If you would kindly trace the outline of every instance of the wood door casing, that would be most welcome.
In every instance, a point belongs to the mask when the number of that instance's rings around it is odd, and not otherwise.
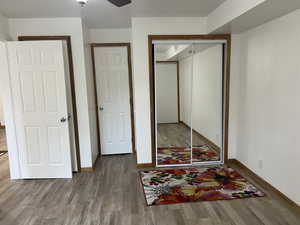
[[[110,47],[112,48],[117,47],[123,47],[127,50],[126,65],[128,68],[128,79],[129,80],[125,81],[128,85],[129,91],[129,97],[130,115],[129,122],[131,119],[131,125],[130,123],[131,129],[130,131],[131,135],[131,140],[130,140],[132,147],[132,151],[135,152],[135,143],[134,139],[135,135],[134,130],[134,122],[133,101],[133,96],[132,77],[131,56],[131,54],[130,43],[104,43],[106,44],[98,43],[95,43],[91,44],[92,53],[93,69],[95,84],[95,96],[97,96],[100,89],[96,87],[96,77],[96,61],[95,52],[97,48]],[[101,134],[101,132],[100,132],[102,124],[100,120],[100,115],[102,114],[97,113],[98,127],[97,132],[98,130],[98,136],[99,146],[103,145],[102,144],[100,140]],[[95,99],[97,108],[98,110],[100,106],[100,99],[97,98]],[[100,154],[105,154],[103,151],[102,146],[100,149]]]
[[[18,39],[20,41],[42,41],[42,40],[46,41],[53,40],[57,40],[66,41],[67,45],[68,56],[70,81],[71,92],[72,98],[73,118],[74,126],[75,130],[74,135],[75,136],[76,154],[77,168],[79,173],[81,170],[81,161],[80,152],[79,135],[78,120],[76,100],[76,96],[75,89],[76,89],[75,84],[74,70],[73,59],[72,49],[71,36],[65,35],[61,35],[63,36],[19,36]]]
[[[165,40],[169,41],[192,40],[223,40],[227,42],[223,46],[223,128],[224,132],[223,136],[224,150],[224,162],[226,163],[228,160],[228,148],[229,110],[229,104],[230,82],[230,74],[231,52],[231,34],[210,34],[208,35],[148,35],[148,43],[149,77],[150,101],[150,105],[151,137],[151,146],[152,162],[147,164],[146,163],[147,167],[155,167],[156,157],[156,139],[155,120],[156,122],[155,113],[155,82],[154,61],[155,63],[154,54],[154,48],[153,41],[158,41]]]

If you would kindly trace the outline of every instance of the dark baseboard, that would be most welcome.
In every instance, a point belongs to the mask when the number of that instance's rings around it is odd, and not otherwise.
[[[143,169],[154,168],[155,166],[151,163],[148,163],[144,164],[137,164],[137,168],[139,169]]]
[[[181,123],[179,122],[175,122],[173,123],[157,123],[157,125],[169,125],[176,124],[176,125]]]
[[[95,169],[96,165],[98,161],[101,156],[99,155],[93,164],[93,165],[94,166],[90,167],[81,168],[80,171],[77,172],[93,172]]]
[[[194,129],[193,128],[193,132],[195,132],[198,136],[206,141],[208,145],[209,145],[216,150],[220,152],[220,147],[218,146],[213,142],[204,136]],[[180,123],[187,127],[189,129],[191,129],[190,126],[185,123],[186,122],[180,121]]]
[[[256,180],[257,182],[271,191],[277,194],[278,195],[288,203],[291,207],[296,209],[299,213],[300,211],[300,205],[299,205],[284,194],[281,192],[276,188],[262,178],[238,160],[236,159],[229,159],[227,163],[229,165],[235,165],[243,170]]]
[[[83,167],[85,168],[81,168],[80,172],[93,172],[94,171],[93,167]]]

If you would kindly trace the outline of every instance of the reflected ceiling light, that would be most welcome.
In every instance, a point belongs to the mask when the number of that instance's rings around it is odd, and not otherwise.
[[[75,0],[81,5],[79,6],[84,7],[88,2],[88,0]]]

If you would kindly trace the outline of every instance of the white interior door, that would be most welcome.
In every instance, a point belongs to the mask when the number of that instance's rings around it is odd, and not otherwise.
[[[163,123],[179,123],[178,108],[179,97],[178,94],[178,82],[177,63],[156,63],[156,92],[157,122],[158,124]]]
[[[99,104],[98,110],[100,122],[101,153],[105,155],[112,154],[124,154],[132,152],[132,143],[130,107],[129,77],[127,47],[97,47],[95,50],[95,57],[96,79],[98,104]]]
[[[64,58],[66,84],[67,96],[67,100],[69,116],[69,131],[70,137],[71,143],[70,141],[71,147],[71,157],[72,167],[72,171],[78,172],[77,155],[75,137],[75,132],[74,117],[73,104],[75,104],[75,102],[73,102],[71,88],[71,83],[69,65],[68,51],[67,46],[67,42],[62,40],[63,44],[63,48]]]
[[[21,178],[25,179],[44,178],[71,178],[72,174],[70,150],[70,139],[68,119],[68,110],[63,51],[62,41],[31,41],[29,42],[8,42],[7,44],[14,111],[14,115],[19,155]]]

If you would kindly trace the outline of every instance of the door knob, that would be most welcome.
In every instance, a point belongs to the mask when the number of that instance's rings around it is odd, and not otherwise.
[[[62,123],[63,123],[67,121],[67,118],[63,117],[60,119],[61,124]]]
[[[100,107],[99,110],[102,111],[105,109],[102,107]]]

